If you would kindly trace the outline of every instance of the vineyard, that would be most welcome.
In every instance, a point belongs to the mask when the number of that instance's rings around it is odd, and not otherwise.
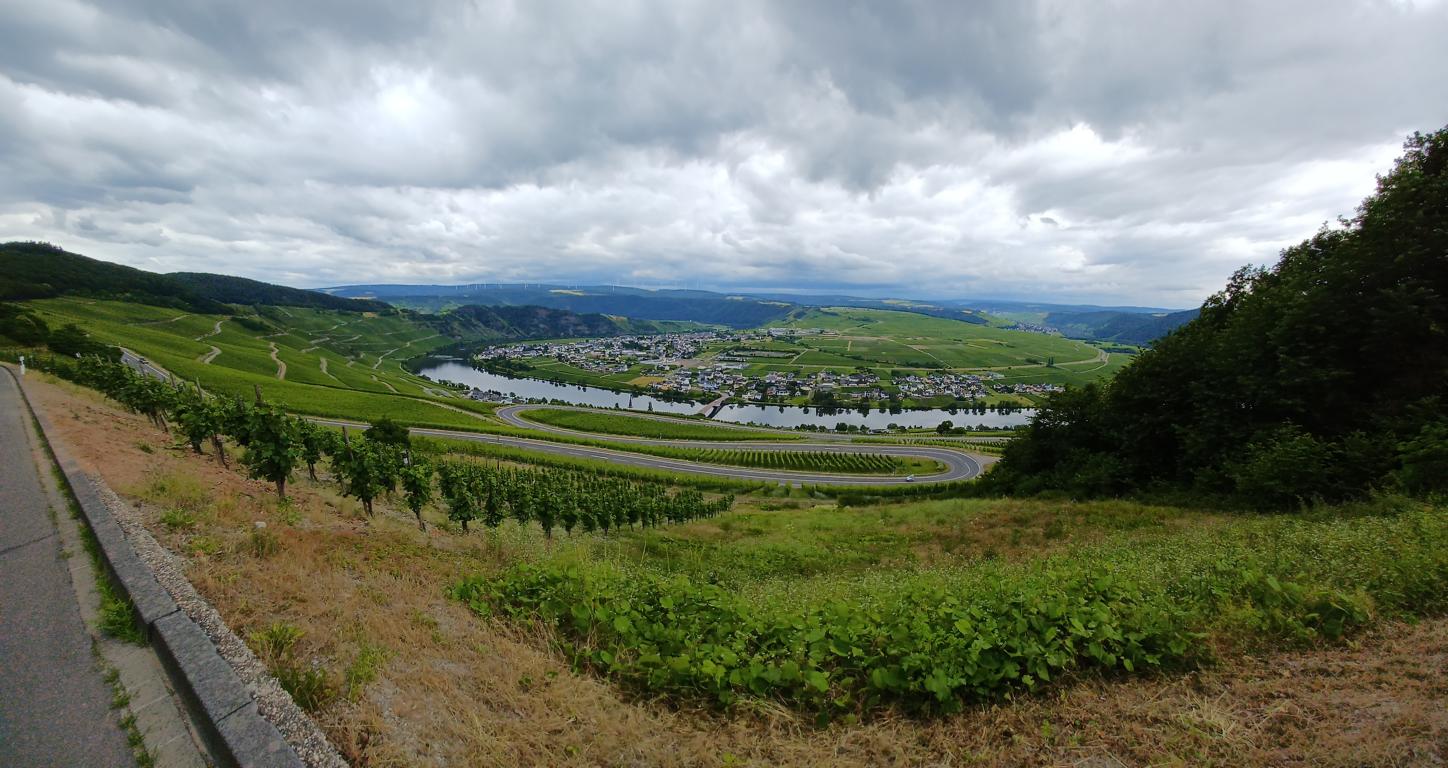
[[[550,539],[556,526],[571,535],[577,527],[586,533],[601,530],[606,534],[613,528],[655,527],[663,523],[682,523],[727,512],[733,501],[732,495],[710,500],[695,489],[680,489],[670,494],[664,486],[565,470],[490,467],[473,462],[451,461],[438,465],[441,494],[447,504],[448,516],[467,530],[470,521],[479,521],[493,529],[510,517],[523,526],[535,521]]]
[[[326,457],[343,494],[359,501],[370,518],[376,498],[402,488],[404,502],[423,528],[422,510],[439,494],[446,503],[448,517],[467,531],[472,520],[494,528],[509,516],[523,526],[536,521],[550,539],[556,526],[571,535],[579,525],[586,532],[638,526],[644,528],[714,516],[730,508],[733,496],[708,499],[698,489],[684,488],[670,493],[664,484],[634,481],[587,472],[555,469],[490,467],[468,460],[438,461],[412,452],[406,428],[385,420],[354,440],[258,400],[254,406],[236,398],[210,397],[193,386],[174,384],[140,374],[124,364],[93,358],[78,360],[48,358],[37,366],[63,378],[94,388],[163,429],[176,425],[178,435],[199,455],[207,445],[221,464],[228,460],[222,441],[227,438],[244,449],[240,462],[252,478],[275,483],[277,498],[285,499],[288,479],[303,467],[315,481],[317,464]]]
[[[734,466],[814,472],[888,475],[936,471],[940,466],[932,461],[873,453],[828,452],[824,451],[772,451],[713,449],[677,449],[667,452],[670,456],[709,463]]]
[[[734,441],[780,440],[799,440],[799,435],[784,434],[774,431],[733,428],[704,423],[693,423],[685,420],[626,416],[590,410],[548,409],[529,409],[521,415],[526,420],[570,430],[656,439]]]

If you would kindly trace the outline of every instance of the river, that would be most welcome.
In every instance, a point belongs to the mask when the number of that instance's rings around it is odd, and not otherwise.
[[[833,428],[841,422],[858,427],[881,429],[893,424],[903,427],[932,428],[948,420],[959,426],[1005,427],[1023,425],[1035,414],[1031,409],[1005,413],[990,411],[983,414],[966,411],[951,412],[945,409],[906,410],[896,413],[874,409],[863,415],[859,410],[840,410],[824,413],[810,407],[771,405],[725,405],[714,419],[738,423],[751,423],[784,428],[811,425]],[[701,405],[663,400],[649,396],[571,384],[561,384],[533,378],[513,378],[480,370],[462,363],[447,361],[420,370],[420,375],[438,381],[450,381],[521,397],[555,400],[577,405],[682,414],[696,414]]]

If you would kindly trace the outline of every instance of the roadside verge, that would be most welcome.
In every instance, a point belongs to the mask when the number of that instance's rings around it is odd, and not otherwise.
[[[6,366],[6,373],[15,378],[29,413],[33,416],[65,480],[65,485],[81,512],[81,518],[97,540],[103,565],[134,606],[136,617],[177,691],[181,693],[214,761],[219,765],[291,768],[340,762],[334,752],[326,756],[335,760],[304,761],[275,724],[262,715],[255,697],[206,631],[177,602],[140,557],[105,499],[114,496],[101,480],[83,472],[45,413],[33,406],[22,379]]]

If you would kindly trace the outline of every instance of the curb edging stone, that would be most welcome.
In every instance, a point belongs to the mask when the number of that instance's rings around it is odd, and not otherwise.
[[[274,724],[261,715],[255,702],[230,664],[223,658],[206,632],[185,614],[136,553],[97,491],[98,480],[84,473],[66,447],[53,437],[56,432],[47,415],[34,408],[20,378],[8,367],[1,366],[14,379],[29,412],[39,426],[42,437],[60,469],[70,493],[97,542],[105,568],[130,601],[152,647],[202,730],[211,755],[225,764],[242,768],[305,768],[305,764]]]

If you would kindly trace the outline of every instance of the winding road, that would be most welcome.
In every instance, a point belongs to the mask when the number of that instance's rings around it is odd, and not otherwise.
[[[544,408],[598,411],[594,409],[549,405],[515,405],[497,409],[496,416],[505,424],[568,437],[598,441],[698,449],[712,449],[879,454],[930,459],[946,467],[942,472],[914,477],[833,474],[737,467],[653,456],[622,450],[556,442],[544,439],[430,428],[410,428],[411,434],[513,447],[549,454],[594,459],[622,465],[751,481],[838,486],[877,486],[952,482],[974,478],[996,459],[949,447],[902,445],[869,442],[853,443],[847,435],[818,435],[802,441],[748,441],[666,440],[574,431],[521,419],[520,412]],[[168,373],[123,348],[123,362],[146,374],[169,380]],[[310,417],[315,423],[358,430],[368,429],[368,424],[346,420]],[[709,421],[710,426],[756,432],[778,434],[777,430]],[[670,421],[669,417],[629,412],[632,417]],[[435,403],[441,407],[458,408]]]
[[[912,482],[897,476],[872,476],[780,471],[709,464],[687,460],[673,459],[604,448],[560,443],[541,439],[428,428],[411,428],[411,434],[508,446],[544,453],[602,460],[612,463],[686,473],[768,482],[840,486],[875,486],[904,484]],[[829,444],[773,441],[761,442],[740,442],[639,440],[649,444],[689,448],[810,451],[823,452],[886,454],[932,459],[946,466],[945,472],[918,476],[914,483],[936,483],[970,479],[981,473],[983,465],[993,460],[947,448],[837,443]],[[312,420],[330,426],[365,430],[369,425],[356,422],[317,418]],[[588,432],[590,438],[607,439]],[[630,438],[620,438],[618,442],[630,443]]]
[[[608,449],[486,434],[484,441],[558,453],[605,459],[612,462],[684,472],[758,480],[824,485],[883,485],[948,482],[973,478],[982,472],[983,466],[994,461],[993,457],[973,455],[957,449],[937,446],[911,446],[877,443],[853,443],[848,436],[822,435],[799,441],[763,440],[724,441],[659,439],[576,431],[523,419],[521,413],[535,409],[598,410],[565,406],[511,405],[498,409],[494,414],[508,425],[588,440],[697,449],[717,449],[794,452],[880,454],[930,459],[944,466],[946,470],[934,474],[917,476],[914,481],[899,476],[868,476],[769,470],[709,464],[686,460],[664,458]],[[709,421],[710,426],[776,435],[780,431]],[[479,436],[473,433],[432,430],[413,430],[421,434],[449,432],[439,436],[473,439]],[[664,416],[629,413],[631,417],[663,421],[680,421]]]

